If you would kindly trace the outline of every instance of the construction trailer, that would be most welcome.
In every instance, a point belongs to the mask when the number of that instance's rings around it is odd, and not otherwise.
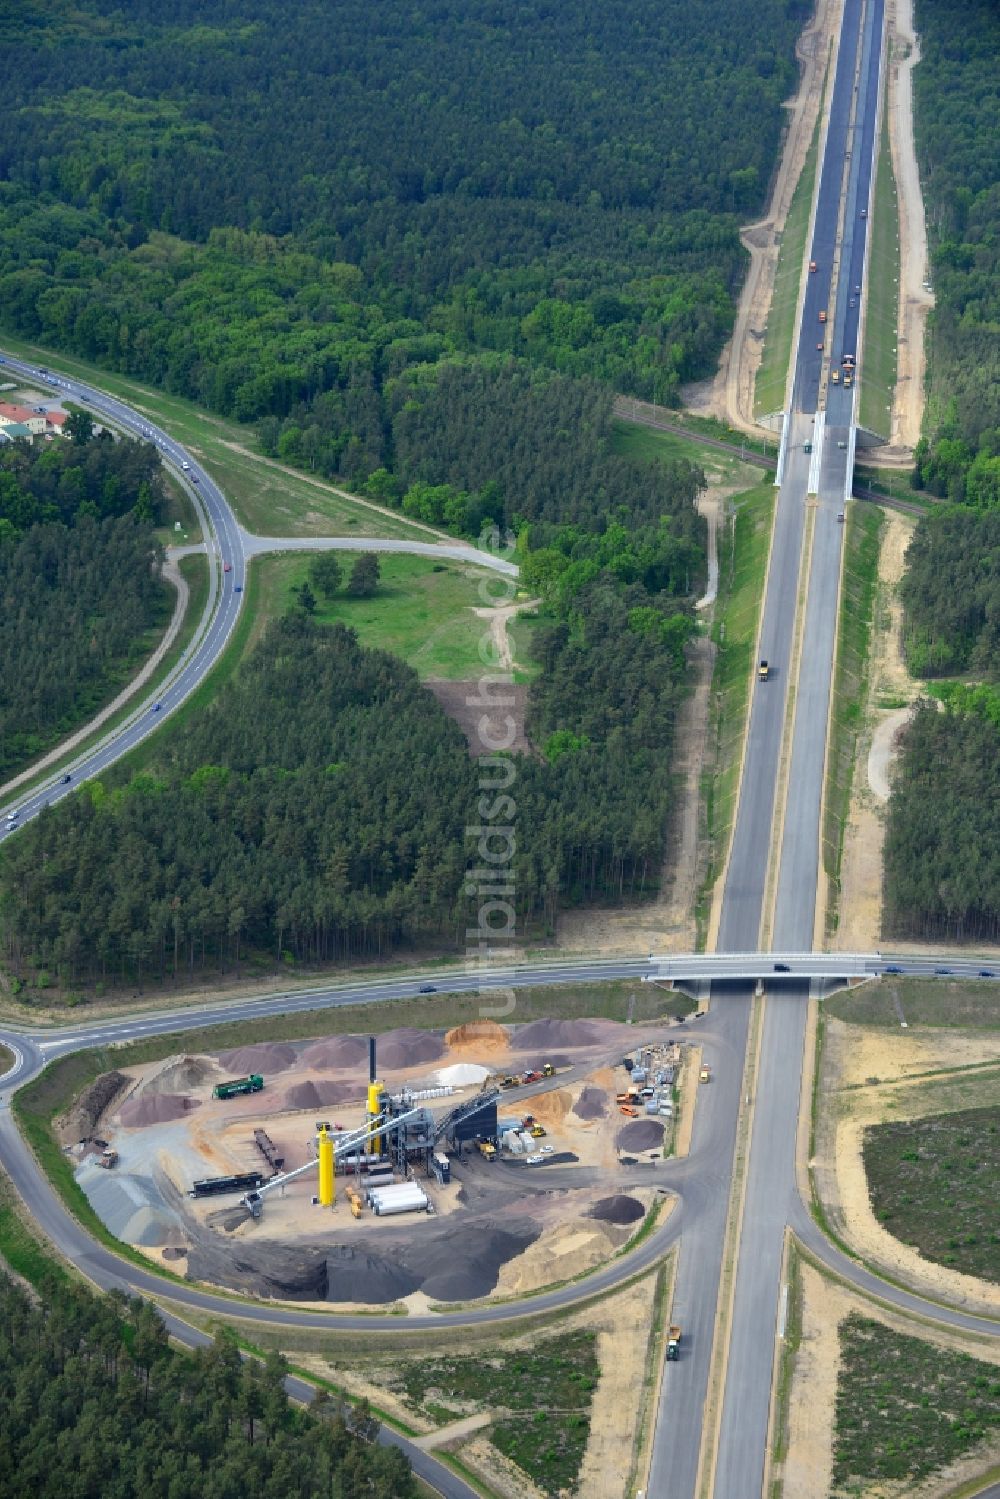
[[[193,1183],[190,1193],[193,1198],[202,1198],[210,1196],[234,1194],[238,1192],[246,1193],[256,1191],[266,1184],[262,1172],[254,1171],[198,1180]]]
[[[274,1145],[265,1131],[261,1128],[254,1128],[254,1144],[274,1173],[280,1172],[284,1166],[284,1157],[278,1154]]]

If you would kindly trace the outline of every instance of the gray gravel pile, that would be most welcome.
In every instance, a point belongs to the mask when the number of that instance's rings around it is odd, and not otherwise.
[[[185,1056],[168,1065],[154,1078],[144,1085],[143,1093],[183,1093],[200,1086],[210,1077],[216,1074],[216,1066],[209,1059]]]
[[[77,1179],[93,1207],[113,1235],[126,1243],[151,1247],[168,1243],[177,1238],[178,1221],[166,1204],[152,1178],[108,1171],[100,1167],[91,1158],[77,1173]]]
[[[368,1041],[366,1037],[351,1035],[339,1035],[311,1043],[303,1052],[300,1060],[303,1065],[314,1070],[330,1070],[348,1068],[364,1067],[364,1075],[367,1079]]]
[[[659,1121],[648,1119],[638,1119],[629,1122],[619,1131],[617,1142],[620,1147],[630,1150],[641,1150],[652,1149],[663,1143],[664,1127]]]
[[[617,1195],[601,1199],[593,1205],[588,1216],[594,1219],[614,1225],[628,1225],[636,1222],[643,1218],[645,1210],[639,1201],[626,1195]]]
[[[220,1054],[218,1059],[223,1068],[231,1074],[243,1076],[256,1073],[265,1077],[286,1070],[297,1062],[297,1051],[293,1046],[282,1043],[260,1043],[248,1045]]]
[[[591,1120],[606,1117],[608,1110],[608,1101],[604,1090],[592,1085],[587,1085],[582,1089],[581,1093],[572,1110],[581,1120]]]
[[[132,1128],[143,1127],[175,1120],[200,1107],[200,1101],[189,1097],[163,1093],[144,1093],[126,1101],[118,1113],[123,1126]]]

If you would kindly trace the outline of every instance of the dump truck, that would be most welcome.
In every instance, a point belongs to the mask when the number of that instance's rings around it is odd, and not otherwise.
[[[98,1164],[105,1169],[112,1169],[118,1164],[119,1156],[117,1150],[109,1147],[103,1150],[98,1160]]]
[[[819,312],[819,322],[824,325],[827,321],[827,311],[824,309]]]
[[[711,1077],[711,1072],[708,1065],[702,1065],[700,1069],[699,1078],[700,1082],[705,1083],[709,1082]]]
[[[262,1076],[257,1074],[252,1074],[245,1077],[225,1081],[216,1085],[213,1090],[213,1097],[217,1099],[228,1099],[261,1091],[264,1085],[264,1080]]]
[[[837,369],[832,369],[830,378],[833,385],[838,385],[840,381],[840,371]]]
[[[770,671],[769,664],[767,659],[761,659],[759,664],[758,673],[758,677],[759,681],[766,681],[769,677]]]
[[[682,1330],[680,1326],[674,1324],[669,1326],[667,1349],[667,1361],[677,1361],[679,1356],[679,1346],[682,1335]]]

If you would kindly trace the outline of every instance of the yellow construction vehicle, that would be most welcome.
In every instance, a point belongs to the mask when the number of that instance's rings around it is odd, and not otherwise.
[[[546,1129],[541,1125],[535,1122],[530,1129],[530,1135],[534,1138],[542,1138],[546,1136]]]

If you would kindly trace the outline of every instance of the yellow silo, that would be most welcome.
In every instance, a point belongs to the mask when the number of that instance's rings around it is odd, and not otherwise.
[[[332,1207],[335,1200],[335,1177],[334,1144],[326,1129],[322,1128],[319,1132],[318,1139],[319,1201],[323,1207]]]

